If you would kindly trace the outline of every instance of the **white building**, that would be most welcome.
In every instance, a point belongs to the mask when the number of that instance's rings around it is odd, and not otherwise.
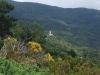
[[[53,36],[54,35],[50,32],[52,31],[49,31],[49,36]]]

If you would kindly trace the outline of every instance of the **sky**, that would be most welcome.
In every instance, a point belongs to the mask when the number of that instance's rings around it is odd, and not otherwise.
[[[27,2],[33,2],[45,4],[55,6],[66,8],[74,8],[83,7],[87,8],[100,10],[100,0],[16,0],[14,1]]]

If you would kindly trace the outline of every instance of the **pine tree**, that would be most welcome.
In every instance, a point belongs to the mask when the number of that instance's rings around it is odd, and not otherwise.
[[[7,13],[8,13],[14,9],[14,6],[11,4],[5,1],[1,0],[0,3],[0,36],[3,37],[5,36],[5,34],[9,35],[10,33],[10,28],[15,24],[13,23],[17,20],[15,19],[14,18],[7,15]]]

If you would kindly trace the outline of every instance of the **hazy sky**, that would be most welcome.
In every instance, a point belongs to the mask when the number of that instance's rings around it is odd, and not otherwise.
[[[100,10],[100,0],[16,0],[14,1],[28,2],[35,2],[45,4],[56,6],[67,8],[73,8],[80,7],[84,7],[89,8],[96,9]]]

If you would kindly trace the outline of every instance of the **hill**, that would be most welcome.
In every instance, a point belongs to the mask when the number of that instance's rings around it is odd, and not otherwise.
[[[90,49],[87,47],[80,47],[72,44],[66,41],[55,36],[55,34],[51,33],[51,31],[48,32],[50,33],[46,35],[41,25],[40,25],[36,22],[32,23],[28,22],[21,22],[23,21],[15,22],[13,21],[12,17],[7,14],[8,13],[13,9],[13,5],[9,4],[9,3],[4,1],[0,1],[0,12],[1,16],[0,17],[1,33],[5,34],[4,35],[4,38],[1,34],[0,36],[2,37],[0,40],[0,75],[88,75],[100,75],[100,52],[99,52],[96,50]],[[7,31],[7,30],[11,33],[7,34],[6,33],[1,31]],[[11,25],[12,23],[12,26],[8,26]],[[9,29],[4,29],[7,28]]]
[[[99,26],[100,22],[100,12],[99,10],[83,8],[73,8],[75,9],[69,8],[61,8],[53,6],[46,5],[42,4],[27,2],[16,2],[9,0],[7,1],[9,1],[15,6],[15,10],[10,13],[10,15],[20,20],[25,21],[33,22],[36,21],[42,25],[46,31],[52,30],[50,31],[54,32],[52,33],[61,38],[62,38],[67,41],[76,45],[81,46],[86,46],[97,49],[100,49],[100,44],[99,40],[100,42],[99,36],[100,38],[100,24]]]

